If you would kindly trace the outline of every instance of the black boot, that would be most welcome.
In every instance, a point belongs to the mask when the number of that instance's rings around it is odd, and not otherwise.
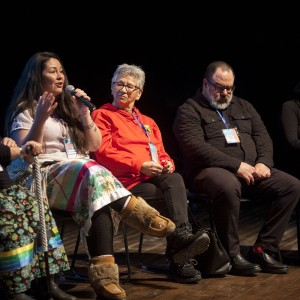
[[[177,226],[175,230],[171,235],[167,237],[167,245],[166,254],[167,258],[177,264],[181,264],[186,262],[198,255],[206,251],[208,248],[210,240],[208,234],[203,230],[198,230],[194,235],[192,231],[192,227],[190,223],[184,223]]]
[[[231,257],[231,262],[232,268],[230,272],[230,274],[244,276],[248,276],[253,275],[261,271],[261,268],[259,264],[253,263],[252,263],[247,260],[239,253],[235,257]]]
[[[50,275],[50,281],[49,279],[50,287],[49,285],[51,296],[56,300],[77,300],[77,298],[76,297],[69,294],[68,294],[61,289],[59,287],[55,280],[55,276],[54,275]],[[39,279],[40,285],[42,287],[44,296],[46,293],[47,295],[48,289],[48,285],[47,278],[45,277]]]
[[[7,296],[4,298],[7,300],[33,300],[35,299],[31,297],[25,293],[18,293],[18,294]]]
[[[287,265],[283,264],[279,261],[274,258],[277,258],[276,253],[272,252],[268,249],[264,249],[260,246],[259,245],[255,245],[255,246],[251,248],[248,254],[249,260],[260,265],[261,268],[264,273],[277,274],[287,274],[289,269]]]
[[[51,275],[50,280],[50,289],[52,297],[57,300],[77,300],[77,298],[76,297],[69,294],[68,294],[61,289],[60,289],[58,285],[55,281],[55,276],[53,275]]]
[[[198,262],[194,259],[190,259],[190,260],[182,264],[176,264],[171,260],[169,265],[169,269],[170,277],[173,281],[181,283],[197,283],[202,279],[201,272],[194,267],[197,263]]]

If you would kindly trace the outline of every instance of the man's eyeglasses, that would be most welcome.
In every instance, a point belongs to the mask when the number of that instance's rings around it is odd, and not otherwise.
[[[230,86],[225,86],[211,82],[208,78],[206,78],[207,82],[214,87],[216,92],[221,93],[226,89],[227,92],[230,93],[234,91],[235,90],[235,86],[234,85]]]
[[[140,88],[136,86],[131,84],[124,84],[124,83],[120,81],[121,82],[113,82],[113,83],[115,86],[117,90],[121,90],[125,87],[127,92],[132,92],[137,89],[138,89]]]

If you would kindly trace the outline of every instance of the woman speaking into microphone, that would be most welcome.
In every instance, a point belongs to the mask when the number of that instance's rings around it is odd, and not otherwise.
[[[90,99],[83,90],[68,86],[68,79],[60,59],[56,54],[48,52],[38,52],[31,57],[27,63],[15,88],[7,115],[6,128],[9,135],[20,145],[31,139],[43,145],[43,154],[38,156],[41,166],[50,208],[53,209],[69,211],[81,228],[81,236],[90,259],[89,274],[90,282],[98,296],[110,299],[124,299],[126,294],[119,284],[119,272],[113,256],[113,233],[117,232],[120,216],[123,218],[124,222],[140,231],[159,237],[169,236],[175,229],[175,224],[170,220],[162,216],[141,198],[136,198],[112,175],[110,171],[89,157],[89,152],[95,151],[100,147],[102,139],[101,133],[91,118],[90,113],[92,106],[89,101]],[[31,174],[26,173],[26,169],[20,161],[14,160],[8,168],[10,176],[28,186],[31,186]]]

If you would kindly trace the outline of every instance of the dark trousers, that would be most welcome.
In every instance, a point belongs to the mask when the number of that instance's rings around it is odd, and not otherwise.
[[[270,202],[270,209],[264,224],[259,233],[256,241],[264,248],[274,251],[278,251],[279,244],[284,234],[293,211],[298,202],[300,195],[300,181],[296,178],[286,173],[275,168],[271,170],[271,176],[264,180],[256,182],[254,185],[247,185],[233,173],[225,169],[212,167],[204,169],[195,177],[192,183],[192,190],[195,192],[200,192],[206,195],[213,203],[214,219],[219,237],[231,257],[236,256],[240,250],[240,246],[238,232],[238,228],[240,208],[240,199],[243,197],[253,200]]]
[[[168,215],[173,222],[177,225],[188,222],[188,216],[187,205],[188,201],[187,198],[185,185],[182,176],[178,173],[169,173],[157,176],[156,176],[133,187],[130,191],[133,195],[142,197],[146,201],[151,201],[151,205],[156,208],[155,202],[157,201],[157,204],[162,201],[163,201],[167,209]]]

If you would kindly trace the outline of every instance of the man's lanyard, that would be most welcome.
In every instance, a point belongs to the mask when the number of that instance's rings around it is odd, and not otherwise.
[[[223,115],[220,111],[216,109],[216,111],[220,117],[227,129],[229,129],[229,126],[227,122],[226,121],[226,120]]]
[[[227,128],[222,130],[222,131],[225,137],[227,143],[230,144],[240,143],[240,138],[239,140],[237,129],[235,128],[230,128],[230,127],[226,121],[226,120],[223,115],[220,111],[216,109],[216,111],[220,117],[226,127]]]

